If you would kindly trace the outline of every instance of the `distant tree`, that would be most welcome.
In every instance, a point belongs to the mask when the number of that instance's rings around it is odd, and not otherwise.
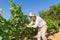
[[[55,28],[58,30],[60,28],[59,25],[56,25],[60,23],[60,3],[59,4],[55,4],[55,5],[50,6],[50,8],[48,10],[45,11],[43,10],[43,11],[39,11],[39,16],[41,16],[45,21],[48,22],[47,24],[48,24],[48,28],[51,26],[51,27],[54,27],[47,30],[51,30],[51,29],[54,29],[55,30]],[[49,23],[52,22],[52,23]],[[57,23],[57,24],[54,23]],[[49,24],[52,24],[52,25]],[[48,20],[48,21],[47,21]],[[50,20],[51,20],[51,21]],[[49,21],[50,21],[50,22]],[[52,24],[53,23],[53,24]],[[55,24],[55,25],[54,24]],[[50,25],[50,26],[49,26]],[[54,25],[54,26],[53,25]],[[55,27],[54,26],[55,26]],[[52,31],[53,31],[53,30]]]
[[[0,12],[1,14],[2,10],[0,7]]]

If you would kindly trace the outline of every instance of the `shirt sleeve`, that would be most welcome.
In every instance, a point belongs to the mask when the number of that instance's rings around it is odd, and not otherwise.
[[[35,23],[36,24],[31,27],[36,28],[39,24],[39,19],[37,19]]]

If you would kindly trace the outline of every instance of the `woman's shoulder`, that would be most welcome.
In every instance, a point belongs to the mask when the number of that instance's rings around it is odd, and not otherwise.
[[[36,17],[40,19],[42,17],[38,16]]]

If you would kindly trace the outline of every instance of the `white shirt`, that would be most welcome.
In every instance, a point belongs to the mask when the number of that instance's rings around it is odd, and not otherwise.
[[[30,21],[32,22],[29,24],[30,26],[31,24],[33,28],[40,27],[41,27],[47,23],[41,18],[41,17],[37,16],[36,19],[35,23],[34,21]],[[32,25],[34,22],[35,25]]]

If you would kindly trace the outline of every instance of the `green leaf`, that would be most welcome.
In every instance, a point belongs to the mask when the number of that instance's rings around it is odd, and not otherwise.
[[[0,36],[0,40],[2,40],[2,36]]]

